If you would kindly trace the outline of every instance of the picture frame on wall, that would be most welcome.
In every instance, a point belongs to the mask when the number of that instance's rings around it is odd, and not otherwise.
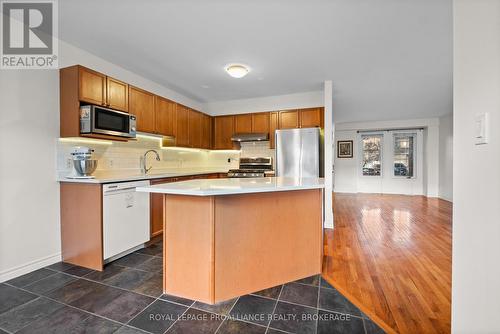
[[[338,140],[337,143],[337,157],[340,158],[353,158],[353,140]]]

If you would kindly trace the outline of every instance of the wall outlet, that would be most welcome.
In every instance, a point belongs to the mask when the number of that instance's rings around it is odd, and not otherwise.
[[[66,168],[68,169],[72,168],[72,160],[71,158],[67,158],[66,161]]]
[[[108,165],[111,169],[113,167],[114,163],[115,162],[111,159],[109,159],[108,161]]]

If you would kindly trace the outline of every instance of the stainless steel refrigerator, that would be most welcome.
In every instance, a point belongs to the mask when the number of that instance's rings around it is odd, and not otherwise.
[[[305,178],[308,177],[323,177],[323,134],[321,128],[303,128],[301,129],[290,129],[276,130],[275,138],[276,156],[276,163],[275,168],[276,172],[276,176]]]

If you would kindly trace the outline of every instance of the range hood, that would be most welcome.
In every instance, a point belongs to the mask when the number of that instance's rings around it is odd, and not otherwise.
[[[268,141],[269,139],[269,134],[267,133],[237,133],[232,136],[231,140],[235,142],[244,142],[263,141]]]

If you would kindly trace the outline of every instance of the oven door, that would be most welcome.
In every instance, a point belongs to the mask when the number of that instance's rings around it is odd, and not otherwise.
[[[135,137],[135,135],[131,130],[131,118],[134,118],[130,114],[110,109],[94,106],[93,105],[91,118],[92,120],[92,128],[91,132],[94,133],[111,135],[125,137]]]

